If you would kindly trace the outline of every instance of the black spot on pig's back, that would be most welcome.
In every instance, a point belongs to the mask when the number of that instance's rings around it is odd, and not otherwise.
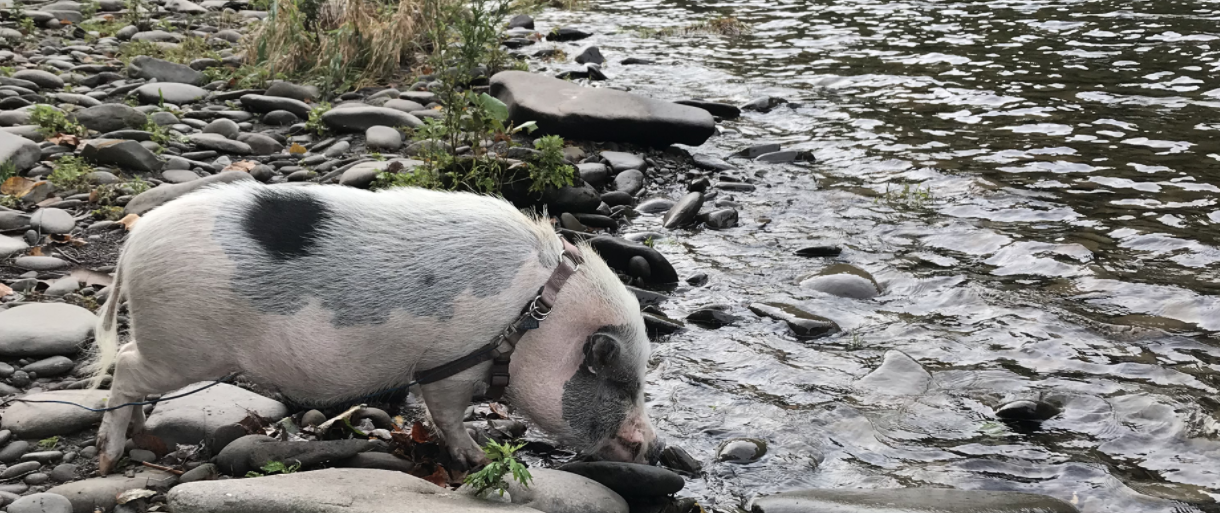
[[[254,200],[242,220],[242,227],[248,237],[260,246],[270,256],[278,260],[285,260],[307,256],[318,241],[321,226],[329,216],[326,205],[313,195],[305,193],[265,190],[260,190],[254,195]]]

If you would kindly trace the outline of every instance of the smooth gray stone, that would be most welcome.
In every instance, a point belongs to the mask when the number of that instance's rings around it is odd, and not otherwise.
[[[15,435],[23,438],[38,439],[62,435],[70,435],[91,427],[101,420],[102,413],[90,411],[64,404],[32,403],[18,402],[9,406],[0,422],[0,427],[11,430]],[[52,400],[72,402],[94,408],[102,407],[109,392],[104,390],[60,390],[29,395],[22,398],[32,400]]]
[[[37,165],[41,157],[41,150],[35,142],[4,130],[0,130],[0,164],[11,162],[19,173],[30,169]]]
[[[50,271],[62,269],[68,266],[69,262],[55,257],[45,256],[23,256],[13,260],[12,264],[16,267],[23,269],[37,271]]]
[[[288,408],[279,402],[229,384],[221,384],[189,396],[159,404],[147,420],[146,429],[171,448],[177,445],[194,445],[203,442],[210,443],[218,427],[239,422],[252,412],[269,419],[278,420],[288,414]],[[209,383],[196,383],[166,394],[173,395],[200,388]]]
[[[0,235],[0,259],[6,258],[12,255],[21,253],[27,250],[29,246],[24,240],[16,237],[11,237]]]
[[[961,490],[933,488],[902,488],[873,490],[843,489],[807,490],[782,493],[755,499],[750,506],[751,511],[758,513],[1079,513],[1075,507],[1061,500],[1046,496],[1017,492],[997,491]]]
[[[815,274],[801,279],[800,286],[803,288],[817,291],[832,295],[856,299],[870,299],[880,294],[880,288],[871,274],[857,267],[847,264],[834,264]]]
[[[410,114],[392,108],[369,106],[352,106],[332,109],[321,116],[322,121],[333,130],[343,133],[362,132],[373,126],[381,126],[418,128],[424,125],[422,121]]]
[[[267,96],[284,97],[302,101],[309,101],[319,97],[319,92],[317,88],[313,86],[295,84],[284,81],[278,81],[271,84],[267,89],[265,95]]]
[[[171,62],[145,55],[140,55],[131,60],[128,70],[129,76],[151,80],[155,80],[162,83],[180,83],[198,86],[203,85],[206,81],[204,74],[188,66]]]
[[[141,215],[169,201],[192,191],[210,184],[221,183],[228,183],[240,180],[253,180],[249,173],[238,171],[220,173],[182,184],[166,184],[153,188],[138,195],[125,206],[125,213]]]
[[[530,468],[532,480],[527,488],[513,479],[508,479],[507,493],[511,503],[533,508],[548,513],[628,513],[630,508],[624,498],[600,483],[576,474],[552,469],[540,468]],[[473,495],[474,490],[468,485],[464,485],[457,492]],[[494,499],[496,492],[489,490],[479,497],[486,499]]]
[[[142,104],[149,105],[156,105],[162,101],[178,105],[194,103],[204,99],[209,95],[208,91],[197,86],[181,83],[164,82],[146,84],[135,89],[133,93]]]
[[[246,155],[252,153],[253,151],[249,144],[239,141],[229,139],[219,134],[211,133],[199,133],[197,134],[192,134],[187,138],[199,148],[240,155]]]
[[[111,165],[140,172],[151,173],[161,169],[162,164],[156,155],[138,142],[131,140],[105,139],[95,139],[87,142],[81,153],[81,157],[88,161],[104,165]]]
[[[697,192],[690,192],[670,208],[662,220],[663,227],[669,229],[679,228],[694,225],[697,221],[697,216],[704,202],[704,197],[703,193]]]
[[[403,141],[402,133],[393,128],[385,126],[374,126],[368,128],[365,134],[367,148],[372,149],[395,151],[399,149],[402,145]]]
[[[248,94],[241,97],[240,101],[245,107],[251,111],[259,113],[265,113],[277,110],[284,110],[292,113],[301,119],[308,119],[313,107],[303,101],[287,97],[283,97],[264,95]]]
[[[64,210],[57,208],[43,208],[36,211],[30,218],[30,223],[31,227],[45,234],[63,234],[70,233],[75,226],[75,221],[70,213]]]
[[[117,495],[128,490],[146,488],[160,491],[164,491],[177,481],[176,476],[165,472],[142,468],[136,471],[134,477],[127,477],[121,474],[108,476],[103,478],[93,478],[64,484],[51,488],[46,492],[62,495],[71,502],[73,513],[92,513],[97,509],[110,512],[115,507]]]
[[[643,168],[646,163],[643,158],[638,155],[631,153],[615,151],[604,151],[599,154],[606,162],[607,164],[616,174],[626,170],[633,169],[639,170]]]
[[[38,493],[19,498],[7,507],[7,513],[73,513],[72,504],[68,499],[60,495],[51,493]]]
[[[52,73],[41,70],[27,69],[13,73],[12,78],[21,80],[25,80],[37,84],[40,88],[53,89],[61,89],[64,85],[64,81],[58,76]]]

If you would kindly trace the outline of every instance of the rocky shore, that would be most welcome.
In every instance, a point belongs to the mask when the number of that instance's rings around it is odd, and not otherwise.
[[[94,432],[102,414],[62,404],[14,402],[10,399],[67,401],[93,407],[104,406],[105,390],[88,390],[82,364],[125,232],[146,212],[193,190],[223,181],[254,180],[279,186],[327,184],[376,189],[390,176],[429,166],[439,147],[454,157],[484,155],[512,170],[541,160],[534,137],[549,134],[563,137],[562,160],[573,169],[570,185],[528,191],[506,187],[501,193],[522,208],[545,209],[566,238],[588,240],[639,297],[650,335],[659,339],[689,326],[711,330],[741,321],[727,308],[707,307],[675,320],[661,308],[670,295],[708,283],[707,273],[680,274],[652,242],[670,235],[631,229],[639,216],[657,217],[666,231],[731,229],[740,223],[740,195],[758,194],[755,175],[739,170],[739,162],[807,164],[813,155],[766,142],[744,148],[726,160],[699,152],[697,147],[722,130],[718,123],[747,111],[783,108],[784,99],[761,98],[739,106],[697,99],[669,103],[621,90],[601,70],[607,59],[596,47],[582,47],[580,27],[537,27],[527,15],[513,17],[499,39],[529,71],[503,70],[469,86],[501,101],[512,124],[536,123],[538,134],[519,133],[481,148],[445,146],[441,140],[408,137],[450,108],[436,92],[437,78],[424,74],[397,86],[328,91],[283,80],[245,89],[236,78],[217,80],[215,70],[243,66],[241,38],[269,14],[243,2],[171,0],[136,8],[155,23],[124,25],[130,4],[61,1],[7,7],[2,28],[0,102],[0,393],[7,398],[0,417],[0,499],[8,512],[172,511],[177,512],[354,511],[411,511],[699,512],[698,498],[681,495],[687,480],[700,479],[706,464],[754,464],[768,451],[764,440],[745,438],[726,441],[712,461],[699,461],[678,447],[667,448],[660,467],[602,462],[569,462],[573,454],[527,429],[504,404],[478,404],[467,411],[467,427],[479,441],[523,439],[534,482],[527,489],[513,483],[505,496],[479,496],[459,487],[462,474],[448,470],[445,453],[423,423],[420,408],[402,396],[386,397],[357,408],[304,409],[244,383],[226,384],[148,408],[147,433],[130,440],[123,474],[97,478]],[[832,511],[1073,512],[1075,507],[1058,499],[1014,492],[905,489],[872,491],[802,490],[743,501],[740,509],[765,513]],[[837,263],[800,280],[800,288],[864,301],[883,293],[876,279],[860,268]],[[785,328],[786,335],[808,341],[842,332],[836,322],[782,301],[747,305],[751,313]],[[860,382],[884,390],[925,387],[929,378],[918,363],[896,350]],[[150,55],[131,55],[132,47],[181,48],[198,40],[217,55],[177,62]],[[1048,404],[1029,401],[1000,408],[999,418],[1033,423],[1058,413]],[[838,256],[835,245],[813,245],[797,252],[810,259]],[[649,65],[629,56],[611,56],[615,65]]]

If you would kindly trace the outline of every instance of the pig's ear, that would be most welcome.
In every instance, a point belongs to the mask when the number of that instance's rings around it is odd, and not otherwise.
[[[612,365],[619,353],[619,341],[612,335],[602,332],[597,332],[588,338],[584,347],[585,357],[584,365],[591,373],[596,374]]]

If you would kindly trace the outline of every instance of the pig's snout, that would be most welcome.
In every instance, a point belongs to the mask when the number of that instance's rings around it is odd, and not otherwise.
[[[619,432],[607,441],[595,455],[599,459],[614,461],[655,464],[659,460],[664,444],[657,436],[651,425],[646,420],[638,418],[632,421],[625,422]]]
[[[645,460],[650,465],[657,465],[659,462],[663,451],[665,447],[665,444],[663,440],[659,438],[655,438],[652,444],[650,445],[645,453]]]

